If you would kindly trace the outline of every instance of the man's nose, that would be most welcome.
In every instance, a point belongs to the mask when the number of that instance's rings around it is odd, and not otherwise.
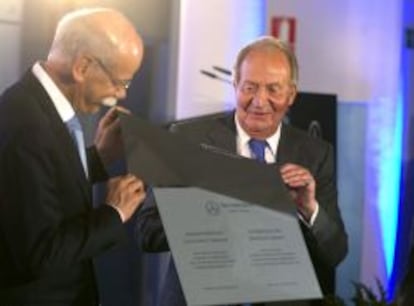
[[[265,87],[260,86],[262,87],[259,87],[256,93],[255,93],[253,101],[256,106],[260,106],[264,104],[268,99],[268,93]]]
[[[124,87],[118,86],[120,87],[116,87],[115,97],[120,100],[125,99],[127,95],[127,91]]]

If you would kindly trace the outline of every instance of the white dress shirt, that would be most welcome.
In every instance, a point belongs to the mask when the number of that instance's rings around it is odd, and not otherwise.
[[[68,121],[76,114],[71,104],[63,94],[51,78],[40,64],[38,61],[32,68],[32,72],[39,81],[49,96],[53,103],[62,121],[66,123]]]

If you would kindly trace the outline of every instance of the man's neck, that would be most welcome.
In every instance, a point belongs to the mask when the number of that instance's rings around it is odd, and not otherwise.
[[[74,96],[71,84],[70,78],[67,73],[65,73],[61,66],[47,61],[46,62],[42,62],[40,63],[43,68],[47,73],[52,80],[62,93],[72,105],[73,107]]]

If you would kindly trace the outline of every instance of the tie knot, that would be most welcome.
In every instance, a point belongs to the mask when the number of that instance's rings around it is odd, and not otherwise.
[[[75,114],[71,119],[66,122],[66,124],[70,130],[82,130],[80,122],[77,116]]]
[[[254,159],[255,159],[261,162],[265,162],[265,148],[266,148],[268,144],[266,140],[263,140],[251,138],[249,141],[249,146],[253,155]]]

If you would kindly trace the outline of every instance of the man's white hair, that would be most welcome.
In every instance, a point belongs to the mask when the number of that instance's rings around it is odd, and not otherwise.
[[[104,62],[109,61],[111,54],[116,46],[105,36],[100,28],[93,22],[94,16],[104,13],[120,13],[108,8],[84,8],[66,14],[59,22],[57,26],[48,58],[58,57],[60,61],[70,65],[76,56],[80,53],[88,53],[98,57]]]

